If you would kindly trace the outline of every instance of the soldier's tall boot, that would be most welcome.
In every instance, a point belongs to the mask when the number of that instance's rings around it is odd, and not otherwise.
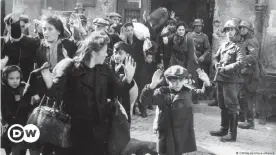
[[[251,102],[247,102],[248,104],[245,109],[246,119],[247,121],[243,123],[244,122],[239,122],[238,125],[239,128],[244,129],[254,129],[255,125],[254,124],[254,104],[252,103],[254,103],[252,100]],[[250,100],[249,98],[248,100]]]
[[[211,131],[209,132],[211,136],[224,136],[228,134],[229,126],[229,118],[228,111],[226,110],[221,110],[221,127],[220,129],[215,131]]]
[[[247,103],[248,102],[244,99],[246,98],[239,98],[240,107],[241,109],[239,113],[239,117],[238,121],[241,122],[245,122],[246,118],[245,120],[246,117],[244,116],[246,116],[245,107]]]
[[[228,135],[221,137],[221,139],[219,139],[223,142],[235,142],[237,137],[237,130],[238,118],[238,114],[229,114],[230,122],[229,120],[230,124],[230,131]]]

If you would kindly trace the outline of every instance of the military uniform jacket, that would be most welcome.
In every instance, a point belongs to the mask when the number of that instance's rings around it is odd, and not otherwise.
[[[245,56],[244,46],[242,44],[234,42],[229,42],[229,41],[221,45],[215,56],[214,63],[215,64],[219,62],[221,67],[224,67],[224,72],[215,71],[217,72],[214,79],[216,81],[228,82],[235,83],[242,83],[243,81],[243,79],[241,73],[241,69],[243,69]]]
[[[210,53],[211,48],[209,43],[208,36],[206,34],[202,33],[191,32],[187,34],[192,38],[193,38],[196,51],[196,54],[198,58],[202,56],[204,57],[204,61],[203,62],[209,61],[207,59]]]
[[[259,45],[258,41],[255,37],[249,36],[247,36],[244,41],[243,43],[245,48],[245,67],[242,73],[243,74],[251,74],[255,73],[256,75],[254,76],[257,76],[259,72],[258,69],[258,61],[259,49]]]

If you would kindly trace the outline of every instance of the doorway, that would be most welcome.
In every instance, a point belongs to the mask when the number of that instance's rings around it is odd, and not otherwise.
[[[204,26],[203,31],[209,38],[210,43],[212,43],[213,23],[213,16],[214,12],[215,0],[151,0],[151,11],[152,11],[160,7],[166,7],[169,11],[173,11],[176,13],[176,17],[183,21],[188,25],[191,30],[192,28],[193,19],[200,18],[204,20]]]

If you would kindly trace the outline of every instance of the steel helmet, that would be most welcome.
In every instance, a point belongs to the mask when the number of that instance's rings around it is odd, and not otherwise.
[[[236,20],[230,19],[232,20],[229,20],[225,23],[223,28],[223,32],[225,32],[225,29],[228,28],[234,28],[239,31],[239,24]]]
[[[239,18],[231,18],[231,20],[233,20],[239,24],[240,24],[242,20]]]
[[[242,21],[239,26],[241,27],[245,27],[252,31],[254,31],[253,28],[253,24],[250,22],[246,21]]]
[[[201,19],[195,19],[193,23],[193,26],[199,25],[200,26],[204,26],[204,21]]]

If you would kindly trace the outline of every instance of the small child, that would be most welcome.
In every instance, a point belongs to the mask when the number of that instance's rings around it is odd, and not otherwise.
[[[200,78],[204,83],[202,89],[195,89],[195,87],[190,84],[189,75],[188,71],[184,68],[178,65],[174,65],[167,69],[164,74],[166,83],[169,85],[167,86],[162,86],[156,89],[157,86],[163,82],[163,73],[159,68],[153,75],[151,83],[145,86],[140,97],[141,102],[151,102],[151,104],[158,105],[159,111],[158,120],[157,124],[158,124],[157,130],[159,135],[157,145],[158,150],[157,150],[160,155],[180,155],[184,153],[196,151],[196,145],[193,120],[192,99],[192,93],[203,94],[206,90],[206,86],[211,86],[210,80],[207,75],[203,71],[199,72]]]
[[[4,148],[7,154],[11,151],[15,154],[17,154],[15,152],[23,151],[19,144],[14,144],[10,141],[9,140],[7,134],[8,127],[9,127],[14,124],[26,125],[26,122],[28,118],[28,115],[31,109],[31,92],[27,91],[23,97],[23,91],[25,87],[26,84],[22,81],[23,78],[21,69],[17,66],[13,65],[11,66],[7,66],[2,70],[1,97],[1,115],[2,119],[1,120],[2,128],[5,128],[4,133],[1,138],[2,142],[2,146],[0,147]]]
[[[110,66],[119,79],[123,78],[125,73],[124,72],[124,66],[125,60],[128,55],[126,52],[127,44],[122,41],[115,43],[112,57],[110,61]],[[119,96],[119,100],[121,104],[122,104],[126,111],[128,116],[128,120],[130,124],[131,122],[131,118],[134,104],[138,96],[138,88],[136,84],[136,82],[134,86],[134,87],[129,90],[129,92],[125,92],[122,96]]]

